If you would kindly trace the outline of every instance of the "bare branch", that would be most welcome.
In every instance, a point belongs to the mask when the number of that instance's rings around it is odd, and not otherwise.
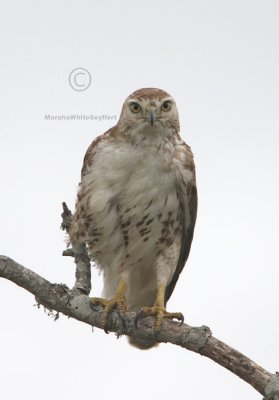
[[[163,320],[161,332],[155,337],[158,342],[171,343],[195,352],[207,357],[229,370],[251,385],[268,400],[278,400],[279,388],[279,376],[270,373],[239,352],[212,336],[210,329],[204,326],[200,327],[192,327],[186,324],[179,327],[176,321]],[[103,329],[102,318],[103,307],[92,303],[87,295],[83,294],[75,289],[68,289],[65,285],[53,284],[34,272],[22,266],[8,257],[0,256],[0,276],[9,280],[24,288],[35,295],[37,301],[49,309],[59,312],[93,326]],[[138,323],[138,329],[135,325],[135,312],[120,313],[113,311],[110,316],[108,327],[109,331],[114,332],[119,336],[123,334],[142,339],[154,338],[153,328],[154,324],[154,317],[148,317],[141,319]]]
[[[71,211],[68,207],[66,203],[64,201],[62,204],[63,212],[61,215],[62,218],[61,229],[69,233],[69,230],[73,219],[73,215]]]
[[[75,258],[76,270],[75,274],[76,278],[74,289],[88,295],[91,289],[91,269],[90,260],[84,243],[80,242],[73,245],[71,249],[68,249],[63,252],[63,256],[72,256]],[[69,233],[70,227],[74,216],[64,201],[62,204],[63,209],[63,213],[61,214],[62,220],[61,229]]]

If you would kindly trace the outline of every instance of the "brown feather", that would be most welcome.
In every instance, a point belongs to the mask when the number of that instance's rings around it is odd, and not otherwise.
[[[193,172],[193,180],[188,184],[185,192],[181,190],[178,191],[178,195],[180,200],[181,208],[181,214],[183,230],[182,231],[182,237],[180,254],[175,272],[173,277],[170,283],[166,289],[165,302],[166,304],[172,294],[180,274],[182,271],[185,265],[189,255],[193,238],[194,231],[197,213],[198,198],[197,194],[196,181],[195,167],[193,157],[193,155],[189,146],[185,144],[187,148],[187,156],[186,161],[187,165],[184,165]],[[189,224],[187,218],[190,218]],[[186,225],[188,222],[188,229]]]

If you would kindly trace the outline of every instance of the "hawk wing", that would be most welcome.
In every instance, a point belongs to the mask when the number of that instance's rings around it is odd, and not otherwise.
[[[88,186],[88,182],[85,181],[86,177],[96,158],[100,144],[108,139],[113,140],[116,135],[115,125],[102,135],[96,137],[90,145],[87,150],[84,157],[83,164],[81,172],[81,180],[79,186],[76,204],[76,208],[70,230],[69,234],[71,243],[73,243],[84,240],[84,233],[88,231],[87,214],[87,199],[90,194],[90,189]]]
[[[97,151],[99,143],[106,140],[110,137],[112,138],[115,136],[116,128],[115,126],[114,126],[101,135],[97,136],[90,145],[87,150],[84,157],[83,164],[81,172],[81,177],[85,176],[88,172],[89,169],[93,163],[95,155]]]
[[[193,177],[191,181],[186,184],[185,181],[177,188],[178,196],[180,201],[181,213],[182,232],[181,247],[180,253],[176,269],[172,279],[166,290],[165,302],[167,302],[172,294],[180,274],[181,273],[188,258],[190,252],[193,236],[196,219],[197,211],[197,202],[198,204],[196,183],[195,170],[192,153],[189,146],[185,144],[187,157],[186,158],[186,165],[184,167],[189,170],[193,173]]]

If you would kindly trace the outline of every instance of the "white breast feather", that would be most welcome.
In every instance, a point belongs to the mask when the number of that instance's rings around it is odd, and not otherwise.
[[[155,242],[160,236],[162,225],[156,219],[159,214],[163,213],[162,220],[167,217],[169,211],[180,208],[176,193],[176,185],[179,180],[186,182],[192,178],[191,173],[183,168],[177,160],[175,164],[170,163],[173,149],[171,144],[167,143],[168,148],[158,150],[159,145],[153,138],[152,144],[145,142],[136,146],[129,143],[115,144],[104,142],[100,144],[99,150],[89,171],[83,178],[82,185],[88,189],[85,198],[87,209],[92,210],[94,226],[102,231],[102,240],[96,244],[90,249],[92,257],[104,272],[104,297],[113,297],[119,278],[120,271],[129,282],[128,286],[127,301],[129,309],[135,309],[143,305],[151,304],[154,300],[156,279],[152,279],[160,267],[160,278],[168,284],[175,270],[180,250],[180,240],[176,239],[161,259],[154,254]],[[129,231],[129,247],[123,245],[123,233],[120,228],[119,211],[118,206],[123,213],[126,209],[132,208],[125,216],[135,222],[140,220],[145,214],[145,209],[149,204],[148,213],[155,218],[149,240],[144,243],[136,228],[131,227]]]

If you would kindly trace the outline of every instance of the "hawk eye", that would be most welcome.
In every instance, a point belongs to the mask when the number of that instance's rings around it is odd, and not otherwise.
[[[130,104],[130,108],[133,113],[138,113],[141,109],[140,105],[136,102],[133,102]]]
[[[169,100],[165,101],[164,101],[161,107],[162,110],[165,111],[169,111],[171,109],[172,105],[171,101]]]

